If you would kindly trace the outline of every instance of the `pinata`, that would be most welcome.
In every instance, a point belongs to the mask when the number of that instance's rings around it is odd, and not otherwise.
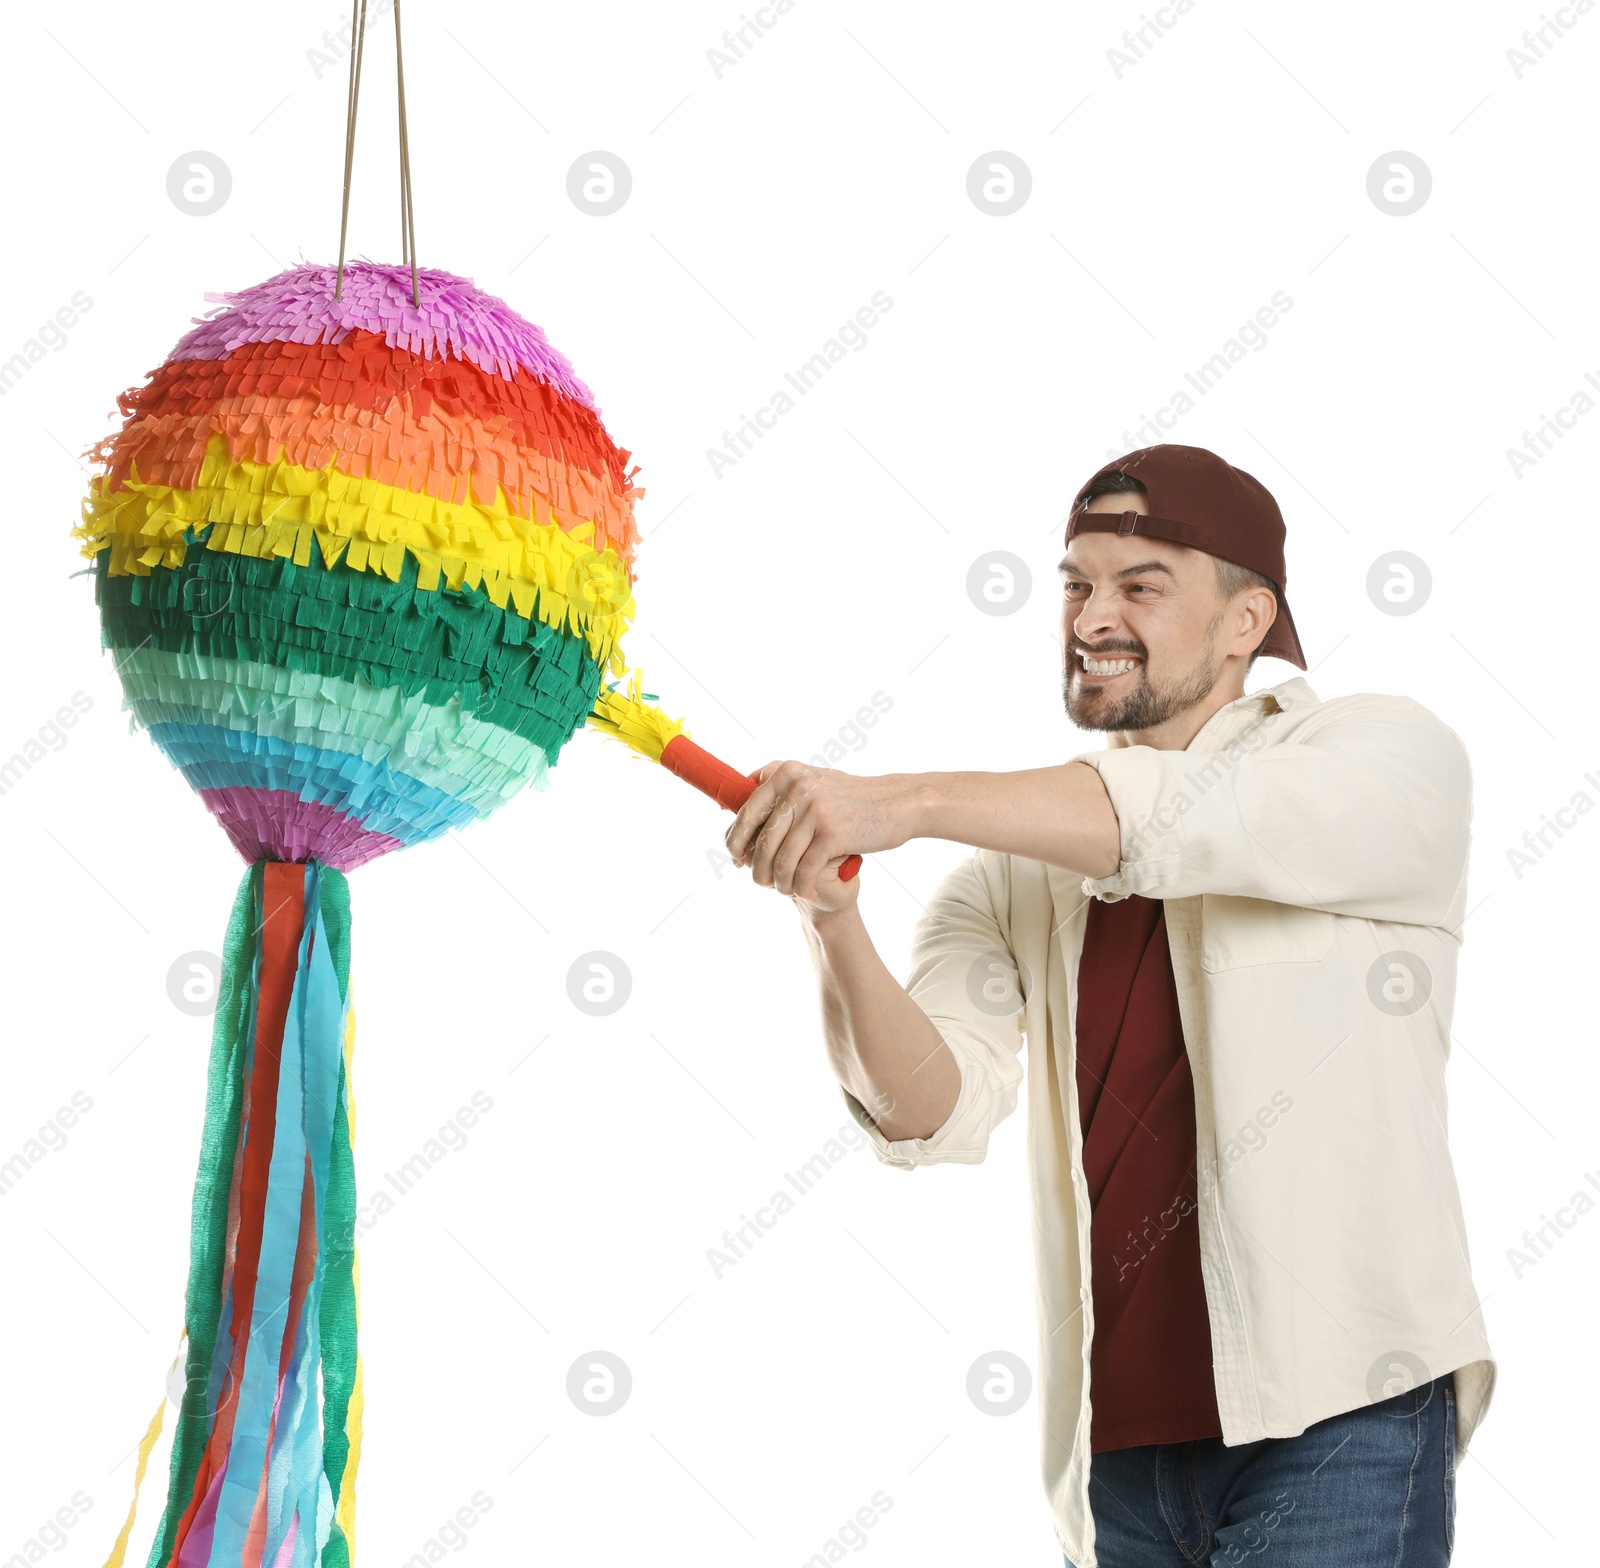
[[[82,530],[95,557],[102,621],[134,716],[200,794],[246,860],[317,860],[339,871],[487,816],[527,783],[538,783],[598,698],[604,669],[623,674],[619,640],[633,613],[631,568],[638,539],[628,455],[608,438],[589,392],[539,330],[460,277],[420,270],[421,309],[410,306],[405,268],[351,263],[337,303],[333,267],[299,267],[222,300],[226,308],[189,332],[146,384],[120,397],[125,424],[106,444]]]
[[[133,717],[197,792],[249,865],[225,947],[193,1219],[183,1396],[175,1431],[167,1507],[151,1564],[349,1560],[360,1428],[351,1152],[348,871],[374,857],[470,824],[546,774],[622,662],[619,641],[631,615],[637,489],[586,388],[538,329],[461,277],[421,268],[414,306],[405,266],[299,267],[219,300],[146,382],[119,399],[125,422],[103,446],[79,531],[92,558],[102,627]]]

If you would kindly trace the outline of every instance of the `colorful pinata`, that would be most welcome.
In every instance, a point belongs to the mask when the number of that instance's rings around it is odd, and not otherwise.
[[[93,559],[103,630],[134,718],[189,781],[249,864],[225,945],[193,1213],[183,1370],[165,1506],[149,1568],[348,1568],[363,1404],[356,1332],[348,894],[344,870],[488,814],[546,771],[601,698],[600,727],[649,733],[659,748],[683,728],[642,705],[636,673],[629,694],[603,686],[602,673],[625,674],[619,643],[632,615],[635,487],[587,389],[537,327],[455,275],[422,269],[413,306],[410,268],[358,263],[336,270],[304,265],[220,301],[147,381],[119,399],[126,423],[103,446],[80,532]],[[159,1409],[139,1448],[140,1483],[161,1429]],[[107,1566],[120,1568],[135,1519],[136,1498]]]
[[[623,674],[619,641],[633,613],[631,570],[637,541],[628,453],[611,442],[588,390],[538,328],[456,275],[419,270],[420,308],[411,306],[409,268],[351,263],[337,302],[333,267],[301,266],[234,295],[184,337],[148,383],[119,399],[127,422],[102,448],[107,472],[94,483],[81,532],[95,558],[102,620],[134,717],[190,782],[248,861],[315,859],[340,870],[485,816],[546,770],[595,704],[605,670]]]

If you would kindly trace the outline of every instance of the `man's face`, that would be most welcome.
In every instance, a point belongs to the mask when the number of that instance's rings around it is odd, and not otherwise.
[[[1152,729],[1204,699],[1212,691],[1225,660],[1216,647],[1224,611],[1210,555],[1165,540],[1097,532],[1074,536],[1061,563],[1063,590],[1064,703],[1070,720],[1082,730],[1119,731]],[[1088,505],[1089,512],[1149,512],[1146,497],[1136,491],[1094,497]]]

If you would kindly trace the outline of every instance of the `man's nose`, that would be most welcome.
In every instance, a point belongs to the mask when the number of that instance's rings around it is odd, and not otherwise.
[[[1090,597],[1082,603],[1072,623],[1072,631],[1079,641],[1092,646],[1120,628],[1117,617],[1109,601],[1091,591]]]

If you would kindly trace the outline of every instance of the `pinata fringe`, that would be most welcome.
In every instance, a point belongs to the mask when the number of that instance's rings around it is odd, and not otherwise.
[[[355,1260],[355,1194],[349,1086],[354,1024],[349,1005],[349,905],[345,878],[324,865],[265,862],[251,867],[241,887],[226,941],[207,1091],[207,1109],[192,1213],[190,1273],[185,1305],[185,1384],[173,1438],[166,1503],[147,1568],[187,1568],[286,1561],[349,1568],[361,1416]],[[133,1521],[132,1510],[106,1568],[119,1568]],[[141,1445],[141,1473],[159,1429],[159,1415]]]
[[[372,763],[382,762],[468,804],[481,818],[500,807],[527,784],[540,789],[547,781],[548,759],[542,748],[507,730],[477,720],[457,702],[433,705],[418,694],[408,698],[395,686],[380,687],[297,670],[145,647],[122,652],[117,659],[127,709],[147,731],[162,723],[203,724],[291,744],[346,752]]]
[[[602,479],[610,490],[629,503],[644,493],[631,487],[630,452],[615,445],[593,407],[570,398],[534,372],[518,366],[506,377],[454,356],[431,358],[386,344],[382,336],[356,328],[335,343],[268,341],[238,343],[220,359],[171,358],[151,373],[145,384],[122,392],[117,401],[127,425],[89,450],[116,473],[129,436],[146,420],[221,412],[244,414],[260,399],[317,405],[353,417],[392,414],[398,406],[423,421],[437,409],[454,419],[473,417],[521,447]]]
[[[104,556],[97,564],[96,584],[106,645],[122,655],[148,650],[285,669],[401,693],[402,699],[458,710],[536,746],[551,763],[590,710],[602,683],[601,670],[582,638],[490,605],[483,592],[429,593],[417,588],[415,563],[408,563],[399,584],[337,566],[325,570],[315,556],[308,566],[210,551],[199,539],[190,541],[180,568],[155,567],[145,576],[111,576]]]
[[[220,359],[248,343],[267,341],[301,344],[339,343],[358,330],[378,335],[390,350],[443,360],[452,355],[509,380],[521,368],[549,382],[565,396],[593,410],[594,398],[564,355],[551,345],[543,330],[465,278],[436,268],[417,268],[421,292],[420,310],[410,298],[410,268],[383,263],[353,261],[344,263],[343,287],[336,299],[334,266],[309,263],[283,271],[243,290],[205,294],[217,306],[177,343],[169,359]]]
[[[184,490],[197,484],[211,441],[221,437],[233,459],[267,466],[278,460],[315,472],[331,465],[349,477],[370,479],[459,507],[471,503],[490,511],[507,510],[520,517],[547,516],[565,531],[592,521],[596,549],[612,548],[624,561],[631,560],[639,539],[632,515],[632,489],[626,499],[599,477],[518,443],[500,420],[498,429],[472,415],[452,415],[439,407],[421,420],[404,407],[382,412],[316,404],[305,398],[256,397],[229,400],[242,405],[189,414],[147,415],[125,427],[113,443],[111,487],[139,473],[143,480]]]
[[[414,561],[418,589],[481,589],[498,609],[512,604],[520,615],[585,636],[596,659],[604,663],[630,623],[635,609],[628,564],[610,547],[595,549],[592,520],[563,528],[548,508],[545,520],[515,514],[497,489],[493,504],[455,503],[342,472],[332,464],[312,470],[282,459],[266,464],[232,458],[224,435],[211,435],[193,487],[181,489],[132,477],[113,487],[107,475],[92,476],[77,535],[88,558],[108,551],[110,576],[147,575],[153,567],[182,565],[192,539],[204,532],[208,549],[258,559],[281,558],[306,568],[317,550],[325,567],[340,564],[399,583],[408,561]]]

